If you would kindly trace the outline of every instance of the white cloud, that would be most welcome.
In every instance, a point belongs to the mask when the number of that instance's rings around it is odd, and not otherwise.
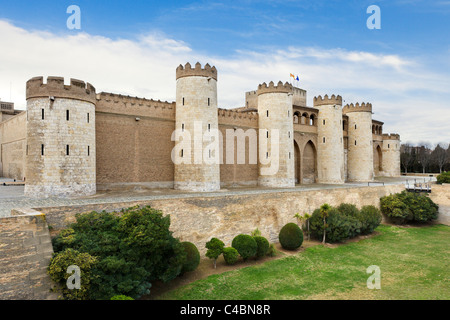
[[[68,82],[71,77],[89,82],[97,88],[97,92],[105,91],[134,96],[173,101],[175,97],[175,69],[179,64],[200,62],[215,65],[219,73],[219,106],[224,108],[244,106],[244,92],[256,89],[259,83],[273,81],[289,81],[289,73],[295,73],[301,77],[300,86],[308,91],[308,104],[312,105],[313,95],[326,94],[341,94],[347,102],[373,102],[375,118],[385,122],[385,132],[399,132],[403,141],[440,140],[450,140],[450,115],[447,95],[450,84],[449,72],[431,72],[419,60],[391,54],[387,55],[336,48],[332,49],[292,47],[283,50],[268,48],[257,51],[237,51],[233,57],[220,57],[218,52],[208,55],[198,52],[182,41],[171,39],[160,33],[149,33],[138,37],[134,40],[116,39],[79,33],[70,36],[22,29],[0,19],[0,39],[2,46],[0,53],[0,97],[10,101],[10,83],[12,83],[11,99],[20,110],[25,108],[25,82],[35,76],[64,76]]]

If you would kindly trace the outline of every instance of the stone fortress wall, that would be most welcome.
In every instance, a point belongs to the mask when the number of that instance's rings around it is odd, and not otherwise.
[[[351,105],[342,108],[342,98],[338,96],[314,97],[314,107],[306,106],[306,91],[292,86],[282,92],[270,92],[271,84],[246,93],[245,107],[230,110],[218,108],[217,77],[216,67],[194,65],[179,66],[176,73],[177,101],[171,102],[126,96],[103,92],[97,93],[92,85],[72,78],[70,85],[64,85],[63,78],[49,77],[46,84],[40,76],[27,82],[27,96],[28,112],[16,117],[14,128],[9,124],[10,120],[0,123],[0,141],[2,145],[2,176],[26,178],[26,193],[31,196],[61,196],[89,194],[118,185],[141,185],[154,188],[179,188],[184,180],[184,190],[210,191],[223,187],[242,185],[265,185],[261,175],[259,145],[262,141],[259,129],[280,129],[280,171],[271,185],[281,187],[298,183],[342,183],[347,180],[366,181],[375,175],[400,176],[399,135],[382,135],[382,122],[372,119],[367,105],[355,107],[359,112],[350,111]],[[203,131],[218,128],[223,140],[219,145],[220,165],[175,165],[172,160],[172,151],[175,145],[171,135],[184,124],[186,130],[192,127],[195,121],[202,121]],[[246,133],[244,165],[236,153],[242,141],[235,136]],[[5,139],[13,130],[18,133],[18,146],[5,146]],[[257,164],[249,161],[256,145]],[[227,149],[234,151],[234,159],[227,159]],[[217,145],[212,144],[212,156]],[[8,138],[9,145],[14,139]]]

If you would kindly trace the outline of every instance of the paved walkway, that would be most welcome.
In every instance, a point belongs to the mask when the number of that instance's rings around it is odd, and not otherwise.
[[[10,216],[11,210],[15,208],[35,208],[65,206],[94,204],[118,202],[128,202],[150,200],[196,197],[209,197],[226,196],[240,194],[255,194],[279,192],[288,192],[304,190],[314,190],[355,187],[375,187],[382,185],[378,183],[371,183],[370,186],[366,183],[348,183],[341,185],[325,185],[319,184],[303,185],[299,185],[294,188],[278,189],[254,187],[240,187],[225,189],[219,191],[206,193],[184,192],[171,189],[146,189],[141,187],[135,188],[126,188],[120,191],[110,191],[100,192],[93,196],[73,198],[41,198],[37,199],[24,197],[24,186],[3,186],[3,182],[12,181],[0,177],[0,217]],[[383,182],[388,185],[393,185],[406,182],[406,179],[412,180],[417,177],[383,178],[377,178],[377,182]]]

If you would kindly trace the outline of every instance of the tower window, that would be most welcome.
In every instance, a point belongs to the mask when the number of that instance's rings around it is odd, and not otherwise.
[[[326,143],[326,139],[327,138],[323,137],[323,143]]]
[[[69,110],[66,110],[66,119],[68,122],[70,117],[69,114]]]
[[[357,129],[357,125],[355,123],[355,131]]]
[[[289,159],[291,159],[291,152],[289,152]]]
[[[208,124],[208,132],[212,131],[211,130],[211,124]]]
[[[184,149],[181,149],[181,157],[184,157]]]
[[[326,120],[324,119],[323,121],[323,125],[325,125],[326,124]]]
[[[266,159],[268,159],[269,155],[268,151],[267,153],[266,151]]]
[[[185,103],[185,98],[183,96],[182,100],[182,104],[184,107]]]
[[[43,157],[44,153],[44,144],[42,144],[41,147],[41,154]]]
[[[66,155],[68,156],[70,153],[70,149],[69,145],[66,145]]]
[[[90,116],[88,112],[87,115],[87,122],[88,124],[90,120],[89,117]]]
[[[208,98],[208,106],[210,106],[210,98]]]
[[[288,133],[288,137],[290,138],[291,137],[290,130]]]
[[[388,144],[388,148],[390,148],[390,144]]]
[[[185,125],[183,122],[182,124],[182,131],[183,133],[185,129]]]
[[[45,110],[43,109],[41,109],[41,115],[43,121],[45,117]]]
[[[355,145],[357,145],[357,141],[355,139]]]
[[[266,137],[269,138],[269,131],[266,132]]]
[[[90,155],[90,146],[87,147],[87,153],[89,157]]]
[[[288,117],[290,117],[290,111],[288,109]]]
[[[266,111],[267,117],[269,117],[269,110]]]

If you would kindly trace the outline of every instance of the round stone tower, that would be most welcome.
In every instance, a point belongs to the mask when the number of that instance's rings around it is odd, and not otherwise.
[[[382,152],[383,153],[382,160],[383,175],[390,177],[398,177],[401,175],[400,154],[400,136],[397,134],[382,134],[383,141],[383,145]]]
[[[292,97],[293,87],[288,83],[283,84],[280,80],[276,87],[272,81],[267,85],[266,83],[260,84],[257,91],[258,101],[259,137],[259,185],[261,186],[278,188],[295,187],[295,169],[293,131],[293,110]]]
[[[64,78],[56,77],[48,77],[45,85],[42,77],[35,77],[28,81],[26,87],[27,111],[27,139],[25,195],[31,197],[66,197],[96,194],[96,160],[95,115],[96,97],[95,88],[91,85],[80,80],[70,79],[70,85],[64,85]]]
[[[344,163],[344,149],[342,123],[342,97],[333,95],[329,98],[326,94],[323,98],[320,96],[314,98],[314,107],[319,109],[318,120],[318,141],[317,145],[318,171],[318,183],[331,184],[342,184],[345,182]]]
[[[369,181],[373,180],[374,176],[373,151],[372,122],[372,106],[370,103],[354,104],[353,103],[343,108],[343,114],[348,115],[348,158],[347,162],[348,178],[349,181]]]
[[[174,189],[203,192],[220,190],[220,149],[218,125],[217,74],[216,68],[206,64],[203,69],[198,62],[193,69],[187,62],[184,68],[181,64],[176,70],[176,131],[178,136],[175,140],[184,142],[174,149],[173,159],[175,163]],[[177,139],[182,135],[183,139]]]

